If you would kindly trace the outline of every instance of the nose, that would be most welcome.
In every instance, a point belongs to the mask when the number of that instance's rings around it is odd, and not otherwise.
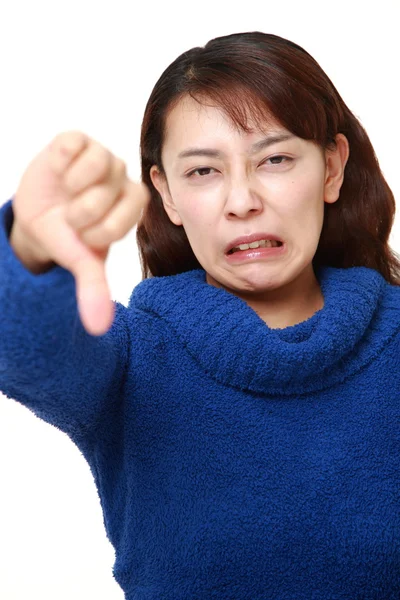
[[[229,185],[226,192],[225,211],[225,215],[227,218],[231,218],[235,217],[244,218],[249,215],[255,215],[263,211],[263,203],[261,197],[254,189],[247,178],[243,181],[232,181]]]

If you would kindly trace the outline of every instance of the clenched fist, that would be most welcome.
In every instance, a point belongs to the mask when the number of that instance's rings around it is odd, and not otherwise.
[[[35,157],[24,173],[13,201],[14,221],[9,241],[18,257],[26,257],[26,262],[38,272],[47,270],[57,264],[70,271],[76,279],[77,300],[81,319],[86,330],[93,335],[102,335],[111,327],[114,315],[114,307],[106,278],[105,263],[111,243],[123,238],[138,221],[150,198],[150,192],[143,183],[135,183],[127,178],[125,163],[82,132],[73,131],[58,134],[49,145]]]

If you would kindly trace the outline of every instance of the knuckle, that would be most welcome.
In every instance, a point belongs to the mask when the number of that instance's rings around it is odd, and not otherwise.
[[[80,229],[88,226],[92,223],[98,220],[99,216],[95,213],[98,212],[93,208],[93,204],[85,201],[73,206],[69,208],[66,214],[67,221],[69,225],[76,229]]]
[[[100,217],[102,204],[101,205],[102,196],[98,193],[93,193],[83,201],[80,210],[81,213],[84,217],[94,219],[92,218]]]
[[[103,147],[99,145],[94,145],[90,150],[88,154],[86,162],[88,167],[97,174],[102,175],[106,173],[110,169],[111,158],[110,153]]]
[[[69,224],[77,228],[83,228],[96,223],[102,218],[108,209],[112,198],[110,188],[103,186],[94,186],[94,187],[83,193],[81,197],[75,200],[69,207],[67,211],[67,217]]]
[[[115,169],[116,169],[117,176],[125,176],[127,171],[127,167],[126,162],[120,159],[116,159]]]
[[[115,240],[118,236],[120,227],[118,221],[114,218],[110,218],[104,222],[103,227],[105,237],[107,241],[111,241]]]
[[[95,228],[92,228],[88,230],[81,232],[81,238],[85,244],[93,248],[98,250],[106,248],[110,245],[113,240],[109,240],[105,234],[103,227],[99,227]]]
[[[89,210],[94,214],[98,214],[103,215],[112,206],[114,197],[114,193],[112,187],[108,184],[106,185],[98,185],[93,187],[86,195],[85,201]]]
[[[83,241],[90,246],[97,249],[101,249],[110,246],[110,244],[118,239],[120,235],[119,230],[119,226],[115,219],[110,219],[97,225],[85,230],[80,233]]]
[[[72,148],[80,147],[83,143],[87,141],[87,136],[83,132],[75,130],[70,131],[66,131],[58,133],[53,139],[52,144],[54,146],[61,146],[67,148],[67,149]]]

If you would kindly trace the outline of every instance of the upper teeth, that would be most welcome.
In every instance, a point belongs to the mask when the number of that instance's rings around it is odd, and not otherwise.
[[[232,249],[234,251],[239,249],[241,250],[245,250],[250,248],[267,247],[274,247],[278,246],[278,242],[274,240],[258,240],[260,241],[256,241],[249,244],[242,244]]]

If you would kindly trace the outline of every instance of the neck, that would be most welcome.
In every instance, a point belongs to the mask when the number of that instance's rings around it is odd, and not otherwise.
[[[216,281],[207,274],[207,282],[217,287],[221,287],[245,301],[271,329],[282,329],[295,325],[312,317],[317,311],[322,309],[324,305],[324,300],[319,283],[315,275],[311,264],[308,269],[304,271],[294,280],[277,289],[260,292],[252,292],[228,288]]]

